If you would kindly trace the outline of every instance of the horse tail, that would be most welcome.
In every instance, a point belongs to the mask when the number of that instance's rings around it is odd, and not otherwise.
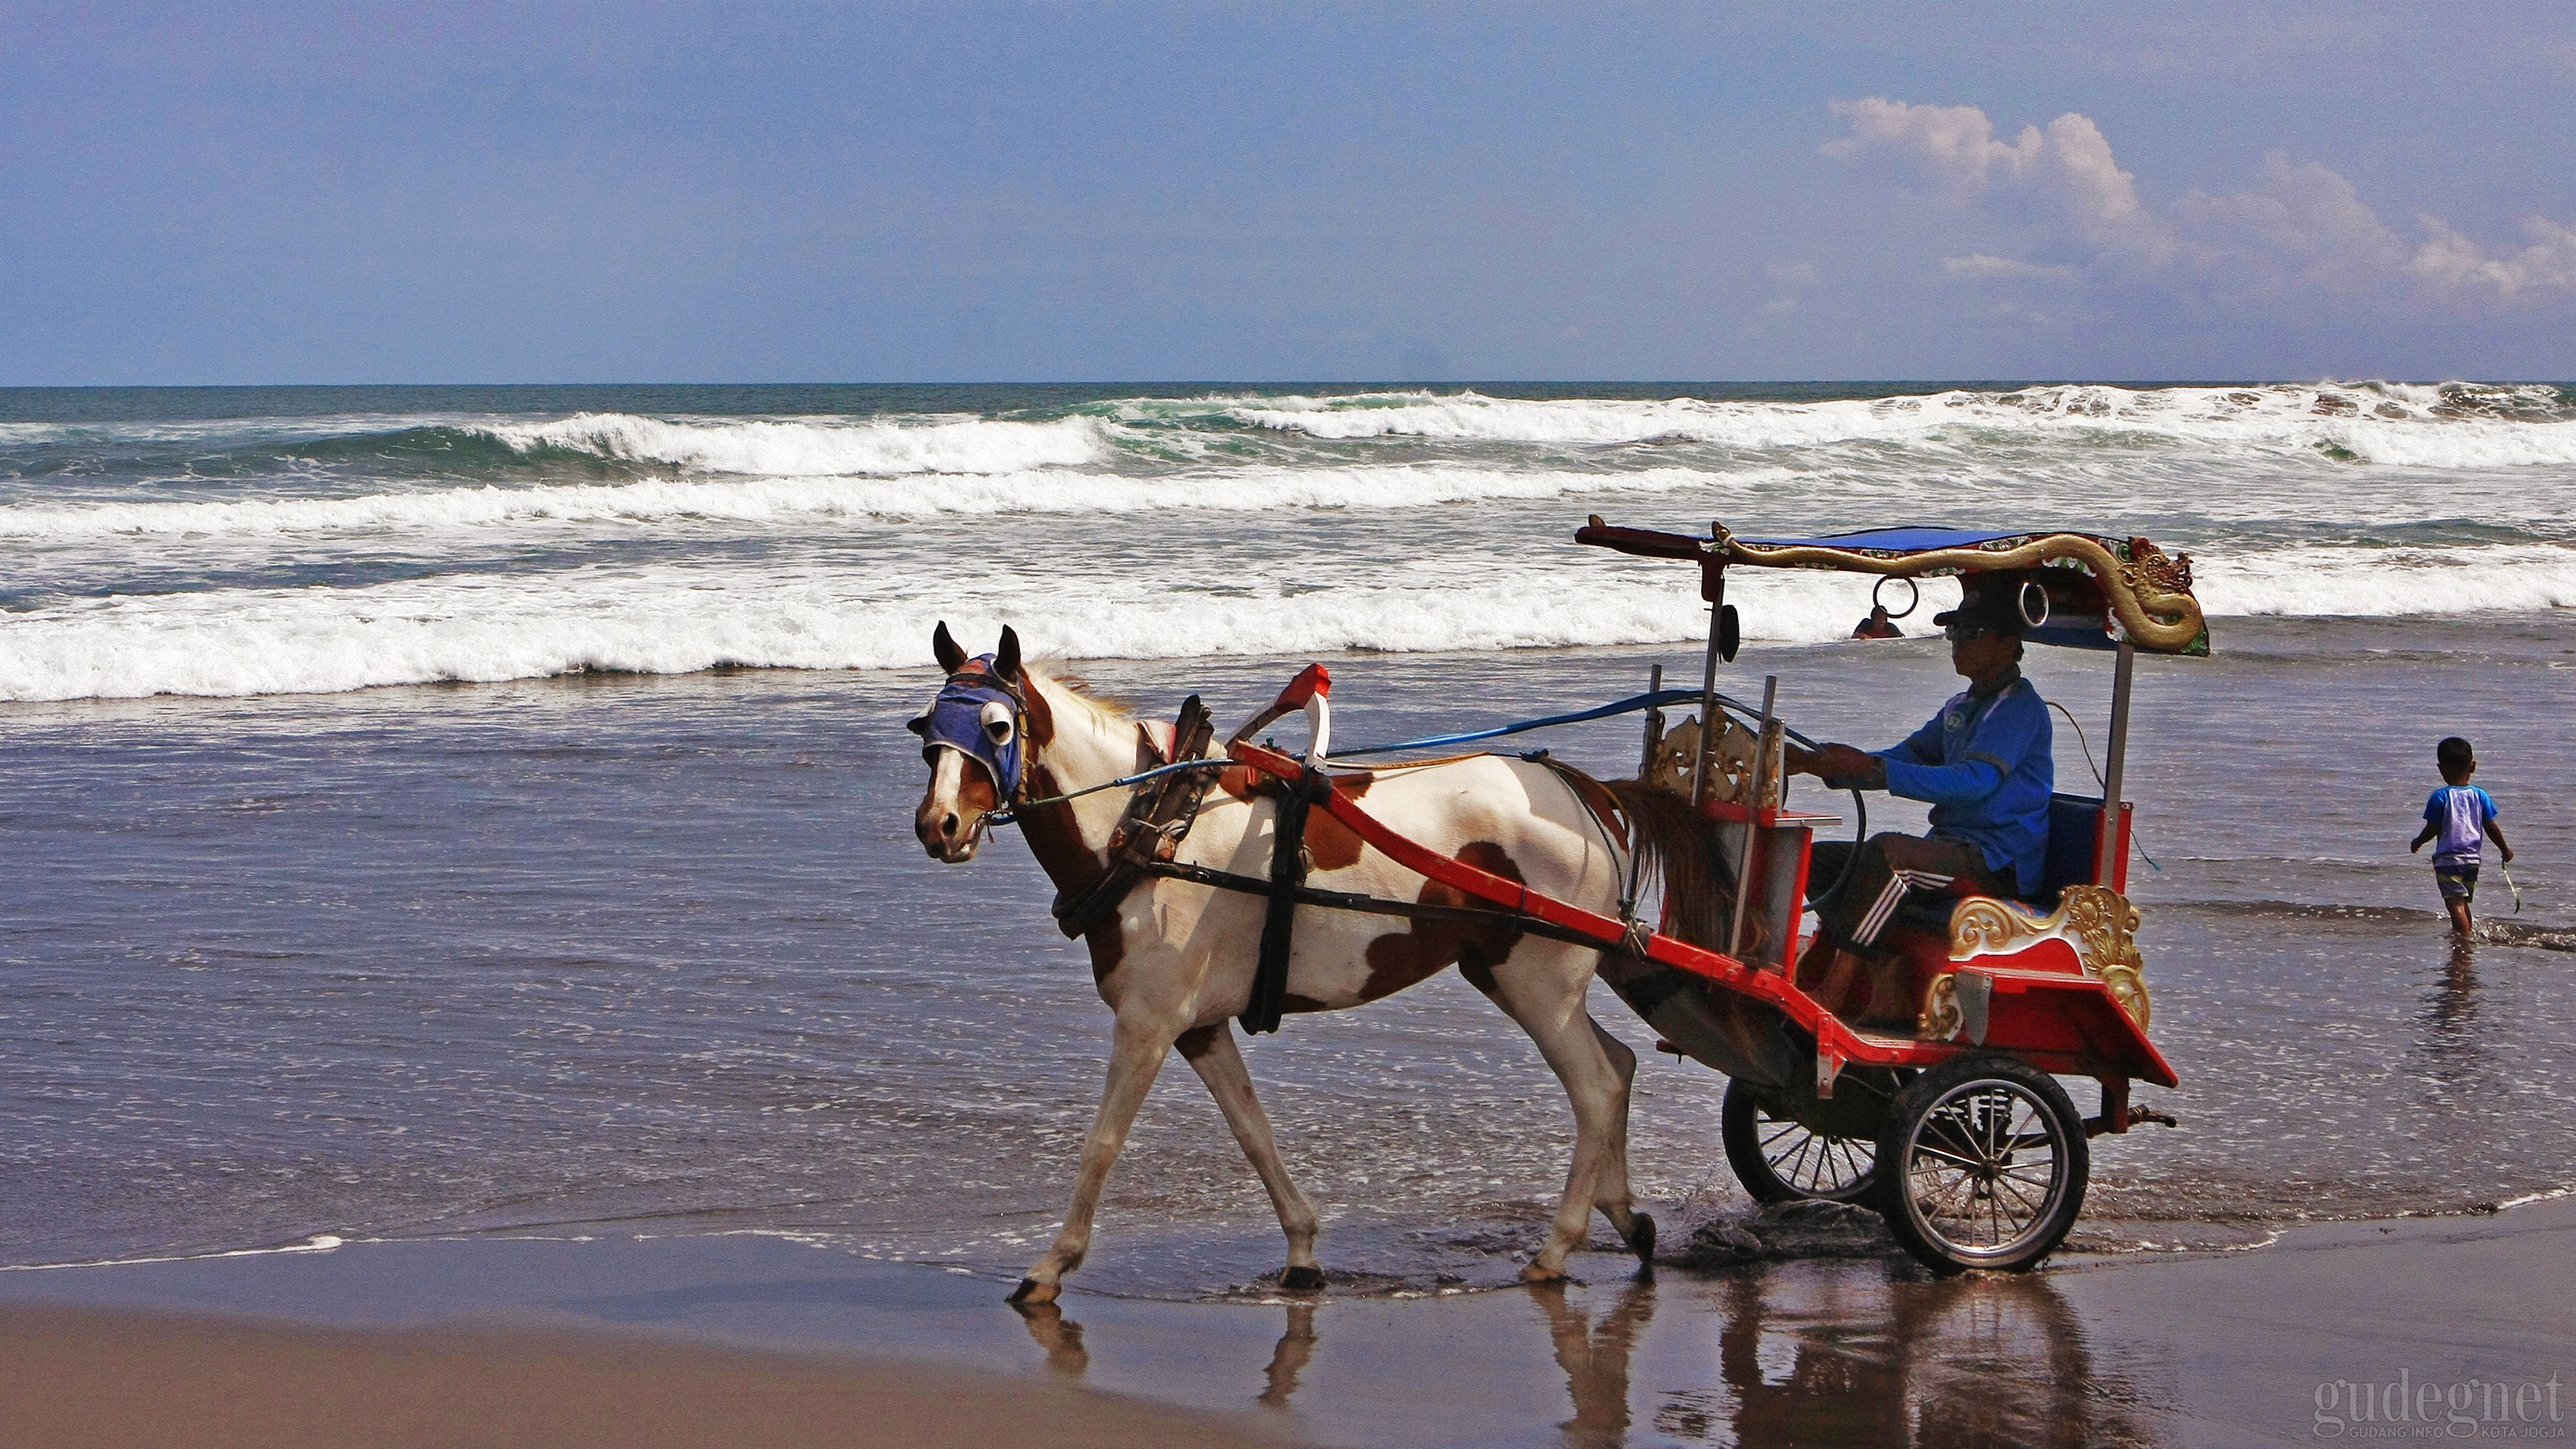
[[[1734,889],[1733,874],[1716,848],[1709,822],[1682,797],[1659,785],[1633,779],[1604,783],[1628,820],[1640,891],[1650,882],[1661,884],[1665,906],[1663,932],[1704,949],[1723,950],[1727,946]]]

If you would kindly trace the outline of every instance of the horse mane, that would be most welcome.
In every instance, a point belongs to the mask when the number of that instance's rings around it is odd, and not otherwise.
[[[1661,883],[1668,908],[1664,929],[1680,940],[1716,951],[1726,948],[1731,920],[1735,876],[1715,847],[1708,822],[1686,799],[1654,783],[1632,779],[1603,782],[1628,818],[1641,876]]]
[[[1023,671],[1033,678],[1055,687],[1057,698],[1089,716],[1094,723],[1106,729],[1133,724],[1134,720],[1133,708],[1099,691],[1087,681],[1071,675],[1058,675],[1024,664]]]

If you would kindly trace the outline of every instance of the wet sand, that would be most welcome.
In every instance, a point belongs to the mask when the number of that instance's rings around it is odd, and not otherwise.
[[[1062,1309],[1023,1318],[1000,1303],[1006,1284],[956,1271],[876,1262],[772,1236],[349,1244],[332,1251],[0,1274],[0,1418],[44,1445],[387,1443],[849,1444],[1254,1442],[1265,1436],[1344,1445],[1890,1444],[2239,1445],[2319,1439],[2326,1414],[2356,1438],[2359,1385],[2382,1412],[2399,1396],[2443,1422],[2452,1385],[2502,1385],[2510,1421],[2472,1424],[2485,1437],[2566,1438],[2576,1401],[2576,1200],[2557,1199],[2486,1216],[2314,1226],[2259,1250],[2192,1257],[2069,1258],[2031,1277],[1934,1280],[1887,1251],[1805,1255],[1796,1215],[1753,1222],[1773,1251],[1736,1262],[1721,1251],[1640,1276],[1609,1253],[1581,1256],[1576,1285],[1406,1300],[1326,1295],[1319,1303],[1188,1303],[1069,1294]]]
[[[1052,1384],[884,1359],[795,1358],[576,1332],[459,1328],[385,1331],[283,1327],[260,1322],[120,1310],[21,1307],[0,1311],[0,1416],[9,1443],[53,1449],[215,1449],[337,1449],[500,1444],[569,1449],[651,1449],[655,1446],[900,1446],[904,1449],[980,1449],[989,1446],[1273,1445],[1280,1438],[1229,1422],[1229,1416],[1149,1404]]]

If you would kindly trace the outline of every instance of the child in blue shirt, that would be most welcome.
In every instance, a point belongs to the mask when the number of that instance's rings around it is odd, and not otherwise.
[[[2439,838],[2432,863],[2437,885],[2456,933],[2465,938],[2472,932],[2470,907],[2482,858],[2482,839],[2492,836],[2505,863],[2514,860],[2514,853],[2496,822],[2497,807],[2488,793],[2467,783],[2477,768],[2471,745],[2463,737],[2448,737],[2437,744],[2437,765],[2447,784],[2429,796],[2424,813],[2425,827],[2410,845],[2410,853]]]

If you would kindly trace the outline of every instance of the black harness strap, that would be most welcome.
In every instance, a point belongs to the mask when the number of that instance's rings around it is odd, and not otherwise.
[[[1087,887],[1058,897],[1051,910],[1067,938],[1078,938],[1116,910],[1150,864],[1170,861],[1194,822],[1216,772],[1212,769],[1167,774],[1137,785],[1125,814],[1109,840],[1107,870]],[[1213,718],[1195,693],[1185,700],[1175,721],[1172,757],[1174,763],[1202,758],[1213,734]]]
[[[1300,886],[1293,892],[1296,904],[1336,910],[1488,927],[1598,949],[1610,949],[1600,938],[1527,915],[1498,909],[1397,901],[1360,894]],[[1166,862],[1146,867],[1142,873],[1250,895],[1273,896],[1273,886],[1267,880],[1186,863]]]
[[[1309,766],[1297,780],[1285,780],[1275,819],[1268,902],[1249,1002],[1238,1018],[1249,1035],[1276,1031],[1282,1014],[1293,938],[1294,914],[1309,865],[1303,837],[1311,803],[1332,789],[1331,781]]]

